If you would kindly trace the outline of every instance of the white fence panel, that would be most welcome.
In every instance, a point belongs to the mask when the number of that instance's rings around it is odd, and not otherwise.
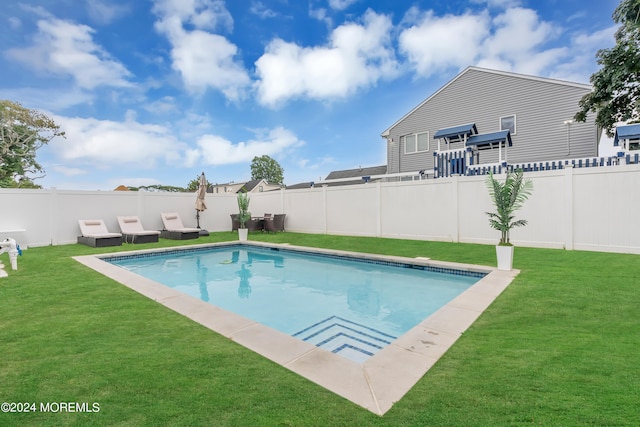
[[[488,193],[485,176],[455,176],[447,178],[406,182],[379,182],[360,185],[252,193],[250,209],[254,216],[261,216],[265,213],[286,213],[286,229],[295,232],[338,234],[494,244],[499,240],[499,233],[489,227],[486,212],[493,209]],[[534,192],[515,217],[528,220],[528,226],[512,230],[511,237],[513,244],[523,246],[640,253],[640,222],[635,218],[640,210],[640,166],[626,165],[613,168],[571,168],[524,174],[534,182]],[[196,226],[195,194],[181,193],[122,192],[0,189],[0,236],[7,237],[8,230],[27,240],[29,246],[74,243],[79,233],[78,219],[104,219],[110,231],[118,231],[116,215],[138,215],[147,229],[162,229],[160,212],[178,212],[187,227]],[[230,214],[237,213],[236,194],[207,194],[207,208],[200,216],[201,227],[210,231],[231,230]]]
[[[346,235],[375,236],[377,228],[379,211],[378,200],[378,186],[367,184],[366,185],[330,187],[326,189],[326,210],[327,234]]]
[[[28,190],[6,189],[0,189],[0,232],[12,230],[24,230],[27,242],[20,245],[24,247],[31,245],[43,246],[52,244],[51,238],[56,228],[55,217],[51,215],[52,209],[51,190],[40,190],[32,189]],[[2,233],[3,238],[13,237]]]
[[[620,252],[629,252],[640,253],[640,222],[637,217],[640,210],[640,172],[636,166],[621,166],[604,171],[593,169],[588,174],[574,169],[573,215],[574,249]]]
[[[388,237],[442,241],[454,241],[456,232],[455,222],[451,221],[451,216],[455,208],[455,195],[451,190],[451,179],[441,179],[410,182],[381,183],[381,236]]]
[[[294,232],[313,233],[326,233],[326,203],[325,199],[326,191],[326,187],[321,188],[315,188],[285,191],[284,202],[284,211],[287,215],[285,222],[286,229]]]

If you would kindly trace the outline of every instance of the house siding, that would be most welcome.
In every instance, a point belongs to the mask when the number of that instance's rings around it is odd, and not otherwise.
[[[597,130],[592,116],[588,117],[587,122],[565,125],[564,121],[571,120],[577,111],[579,100],[590,91],[590,86],[474,68],[468,68],[434,95],[388,130],[388,164],[388,173],[407,172],[423,169],[431,170],[434,166],[434,151],[439,143],[432,138],[437,130],[469,123],[475,123],[480,134],[500,131],[500,117],[516,115],[516,133],[512,135],[513,146],[508,148],[508,162],[513,163],[597,156]],[[406,155],[400,139],[404,134],[429,131],[429,151]],[[498,149],[480,151],[480,163],[490,163],[498,161]],[[462,148],[462,143],[452,144],[451,148]],[[445,145],[443,140],[441,145],[444,150]]]

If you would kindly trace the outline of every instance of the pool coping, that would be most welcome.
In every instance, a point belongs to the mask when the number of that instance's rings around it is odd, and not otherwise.
[[[519,270],[503,271],[493,267],[438,261],[420,257],[414,258],[382,255],[251,241],[231,241],[225,242],[91,255],[72,257],[78,262],[179,313],[376,414],[383,415],[408,392],[502,292],[518,274]],[[178,291],[107,262],[102,258],[192,249],[222,247],[244,245],[284,249],[346,257],[488,273],[484,277],[402,336],[361,364],[347,359],[251,320]]]

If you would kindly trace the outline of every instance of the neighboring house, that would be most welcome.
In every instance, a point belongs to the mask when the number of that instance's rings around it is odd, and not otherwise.
[[[382,164],[381,166],[377,166],[335,171],[330,172],[325,181],[335,180],[337,182],[331,183],[325,183],[328,185],[346,185],[361,184],[378,180],[375,178],[370,178],[380,175],[386,174],[387,170],[387,166]]]
[[[373,182],[382,179],[379,175],[385,175],[387,170],[387,165],[380,165],[382,166],[362,167],[353,169],[332,171],[327,176],[324,181],[318,182],[314,182],[310,181],[286,186],[286,189],[298,189],[311,188],[316,185],[323,186],[331,186],[346,185],[363,184],[369,182]]]
[[[573,118],[579,108],[578,101],[592,89],[590,85],[473,67],[468,67],[453,79],[383,132],[381,136],[387,140],[387,172],[391,174],[424,170],[430,174],[445,164],[454,173],[464,173],[469,165],[517,163],[582,158],[598,155],[599,131],[591,114],[584,123],[573,122]]]
[[[312,188],[314,184],[314,182],[308,181],[309,182],[305,182],[289,185],[287,185],[286,188],[288,190],[303,189]]]
[[[640,150],[640,124],[633,124],[629,125],[621,125],[616,127],[613,143],[614,147],[618,147],[618,151],[622,154],[626,154],[632,151]]]
[[[250,193],[278,190],[282,187],[278,184],[271,184],[263,179],[253,180],[246,182],[234,182],[222,184],[217,184],[210,186],[209,191],[211,193],[239,193],[241,190]]]

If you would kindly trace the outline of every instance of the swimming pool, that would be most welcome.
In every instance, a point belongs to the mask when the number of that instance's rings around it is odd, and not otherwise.
[[[487,274],[459,295],[361,364],[240,315],[146,278],[106,261],[129,255],[148,257],[184,250],[196,250],[237,246],[237,242],[224,242],[183,247],[141,250],[108,254],[77,256],[75,260],[136,292],[242,346],[376,414],[382,415],[401,399],[475,321],[512,281],[520,271],[500,271],[493,267],[437,261],[423,258],[412,258],[356,253],[344,251],[302,247],[285,244],[270,244],[250,241],[250,246],[290,250],[346,258],[356,258],[368,261],[398,263],[448,271],[453,270]]]
[[[440,268],[396,262],[351,258],[309,253],[287,249],[238,245],[234,246],[173,251],[153,256],[141,255],[113,257],[107,261],[147,278],[240,315],[357,362],[362,363],[382,349],[482,278],[486,273]]]

